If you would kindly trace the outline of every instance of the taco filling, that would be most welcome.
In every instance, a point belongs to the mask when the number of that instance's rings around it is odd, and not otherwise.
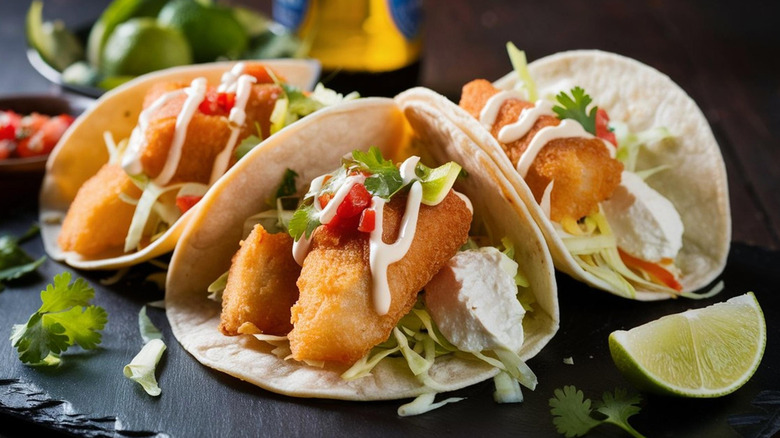
[[[634,296],[637,288],[676,295],[682,290],[675,260],[682,246],[683,224],[680,215],[669,200],[645,183],[644,179],[663,167],[640,173],[635,172],[637,150],[643,143],[660,140],[670,135],[661,127],[638,134],[630,133],[623,124],[611,124],[607,112],[602,108],[590,106],[592,99],[581,87],[575,87],[552,96],[536,97],[536,90],[529,74],[521,74],[524,80],[517,89],[502,90],[485,80],[474,80],[464,86],[459,105],[480,122],[498,142],[514,168],[527,184],[543,212],[581,268],[610,284],[626,296]]]
[[[173,81],[157,82],[146,92],[138,122],[128,139],[114,139],[108,130],[104,136],[110,159],[101,169],[81,186],[67,212],[57,242],[63,251],[74,252],[86,257],[99,257],[108,253],[130,253],[144,248],[159,238],[204,195],[207,190],[240,158],[261,141],[293,121],[325,106],[321,94],[331,97],[320,85],[320,92],[308,95],[287,84],[264,64],[240,62],[223,73],[220,83],[207,83],[206,77],[198,77],[188,83]]]
[[[368,152],[354,151],[335,171],[315,178],[293,213],[285,209],[296,173],[288,170],[276,198],[269,203],[277,208],[249,218],[245,227],[249,231],[232,260],[229,272],[211,286],[210,291],[221,290],[222,309],[219,328],[224,335],[251,334],[278,347],[273,352],[287,361],[300,361],[302,366],[342,367],[341,379],[352,380],[367,376],[383,359],[404,357],[412,373],[431,393],[445,390],[427,372],[440,356],[466,355],[496,367],[533,390],[537,379],[518,355],[524,341],[523,320],[526,310],[517,297],[530,301],[528,285],[514,260],[514,246],[506,239],[500,248],[477,246],[484,239],[473,235],[471,201],[452,188],[462,168],[452,161],[436,168],[425,167],[415,155],[398,165],[383,158],[378,149],[372,147]]]

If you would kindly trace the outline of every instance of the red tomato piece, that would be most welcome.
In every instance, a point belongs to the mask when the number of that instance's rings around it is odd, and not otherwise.
[[[617,146],[617,141],[614,132],[610,131],[609,126],[608,128],[609,117],[606,111],[602,108],[598,108],[596,116],[596,133],[597,137],[605,140]]]
[[[0,140],[16,140],[17,131],[21,123],[21,116],[14,112],[9,110],[9,111],[0,112]]]
[[[176,205],[183,214],[187,212],[190,209],[198,202],[203,198],[203,196],[193,195],[185,195],[183,196],[178,196],[176,199]]]
[[[337,215],[345,218],[358,216],[364,209],[370,206],[372,197],[363,184],[354,184],[342,202],[337,209]]]
[[[9,140],[0,140],[0,160],[6,159],[10,156],[14,149],[13,147],[13,143]]]
[[[368,233],[372,232],[375,228],[375,210],[371,208],[365,208],[361,214],[360,219],[358,226],[359,231]]]

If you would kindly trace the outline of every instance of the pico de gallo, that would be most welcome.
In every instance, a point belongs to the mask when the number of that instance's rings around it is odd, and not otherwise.
[[[67,114],[62,114],[55,116],[46,115],[35,112],[28,115],[22,115],[10,110],[0,111],[0,160],[12,158],[22,158],[48,155],[75,118]]]

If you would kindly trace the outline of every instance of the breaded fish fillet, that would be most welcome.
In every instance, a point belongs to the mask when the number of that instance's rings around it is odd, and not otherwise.
[[[111,248],[123,246],[136,207],[120,199],[120,194],[124,193],[132,198],[138,199],[142,194],[121,167],[117,164],[105,164],[96,174],[81,186],[63,222],[58,239],[59,246],[65,251],[74,251],[87,256],[93,256]]]
[[[170,183],[183,182],[196,182],[209,184],[213,164],[217,156],[226,147],[231,134],[229,123],[224,115],[209,115],[196,110],[188,126],[180,162]],[[149,126],[146,132],[146,143],[140,158],[144,173],[153,178],[160,174],[168,158],[168,154],[174,137],[176,120],[183,107],[186,97],[182,95],[168,101],[150,116]],[[251,87],[251,93],[245,109],[246,119],[234,147],[238,146],[243,139],[251,135],[257,135],[256,126],[260,127],[263,139],[270,135],[270,117],[277,99],[282,93],[282,89],[274,84],[256,84]],[[162,95],[161,90],[166,92],[185,87],[189,84],[162,84],[153,90],[149,97]],[[144,105],[150,105],[155,100],[147,98]],[[230,166],[236,160],[231,153]]]
[[[233,258],[226,287],[223,293],[220,329],[225,335],[236,335],[240,333],[263,333],[284,336],[292,329],[291,316],[291,308],[298,298],[298,290],[296,283],[301,269],[292,256],[293,238],[287,233],[269,234],[259,223],[241,244],[240,248]]]
[[[558,222],[567,218],[577,220],[582,217],[597,211],[599,202],[609,198],[619,184],[623,165],[618,160],[611,158],[602,141],[596,138],[579,138],[574,137],[554,140],[547,144],[536,157],[525,178],[536,200],[540,201],[546,187],[554,180],[551,198],[551,220]],[[463,88],[459,105],[477,119],[489,98],[500,91],[487,81],[480,79],[466,84]],[[499,142],[513,165],[517,166],[518,161],[538,131],[543,127],[560,125],[560,120],[554,116],[544,115],[539,118],[528,133],[516,141],[506,144]],[[533,104],[516,99],[508,99],[502,106],[490,133],[497,139],[499,131],[506,125],[516,122],[523,109],[532,107]]]
[[[386,340],[401,317],[410,311],[416,300],[418,293],[467,240],[472,215],[464,202],[453,191],[437,206],[421,206],[416,231],[410,249],[404,258],[388,267],[388,278],[392,299],[389,312],[379,316],[374,309],[372,295],[372,277],[369,265],[369,241],[367,233],[340,234],[323,225],[315,230],[310,251],[304,262],[298,283],[300,298],[292,309],[293,330],[288,335],[294,360],[332,361],[350,364],[361,358],[374,346]],[[384,207],[383,242],[394,243],[398,236],[407,196],[398,194]]]

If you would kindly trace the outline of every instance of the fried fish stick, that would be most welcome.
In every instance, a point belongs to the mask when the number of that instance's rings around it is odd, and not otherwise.
[[[576,220],[598,210],[598,203],[610,197],[620,182],[620,176],[623,169],[622,163],[610,157],[601,139],[572,137],[553,140],[544,147],[535,158],[525,178],[537,202],[541,200],[544,191],[551,181],[555,181],[551,197],[551,219],[558,222],[567,218]],[[479,79],[464,85],[459,105],[477,119],[490,97],[499,92],[489,81]],[[544,115],[539,117],[527,134],[516,141],[506,144],[499,142],[513,165],[517,166],[519,160],[538,131],[547,126],[557,126],[561,121],[555,116]],[[516,99],[508,99],[502,106],[490,133],[497,139],[499,131],[506,125],[516,122],[524,109],[533,107],[533,104]]]
[[[287,233],[269,234],[259,223],[241,244],[240,248],[233,258],[226,287],[223,293],[220,329],[225,335],[236,335],[240,333],[263,333],[284,336],[292,329],[291,316],[291,308],[298,298],[298,290],[296,284],[301,269],[292,256],[293,238]]]
[[[188,126],[180,162],[170,182],[196,182],[209,184],[213,164],[219,154],[229,142],[231,131],[228,119],[223,115],[210,115],[197,110],[194,114]],[[168,101],[151,115],[148,129],[146,131],[146,144],[140,157],[140,161],[145,173],[152,178],[158,177],[166,163],[175,132],[176,120],[183,107],[186,96],[181,95]],[[274,84],[258,84],[252,86],[250,95],[245,108],[246,118],[234,147],[238,146],[243,139],[251,135],[258,135],[256,126],[259,126],[264,139],[270,134],[270,117],[277,99],[282,93],[281,88]],[[151,97],[165,94],[159,90],[170,91],[172,86],[185,87],[188,84],[164,85],[151,90]],[[144,104],[149,105],[155,101],[147,98]],[[231,153],[231,165],[236,160]]]
[[[106,164],[80,188],[63,222],[58,241],[59,246],[65,251],[74,251],[87,256],[93,256],[111,248],[123,245],[134,213],[135,206],[120,199],[122,193],[136,199],[140,197],[141,193],[121,167],[117,164]]]
[[[410,311],[415,302],[418,293],[467,240],[472,215],[464,202],[451,191],[442,202],[434,207],[421,205],[416,232],[406,257],[388,267],[388,280],[392,298],[389,312],[382,316],[374,311],[372,295],[372,277],[369,265],[369,237],[363,233],[340,234],[323,225],[315,231],[310,252],[305,260],[298,283],[300,298],[292,309],[293,330],[288,335],[294,360],[332,361],[351,364],[365,355],[371,348],[387,339],[401,317]],[[407,197],[398,194],[384,207],[383,238],[384,243],[392,243],[397,239]]]

